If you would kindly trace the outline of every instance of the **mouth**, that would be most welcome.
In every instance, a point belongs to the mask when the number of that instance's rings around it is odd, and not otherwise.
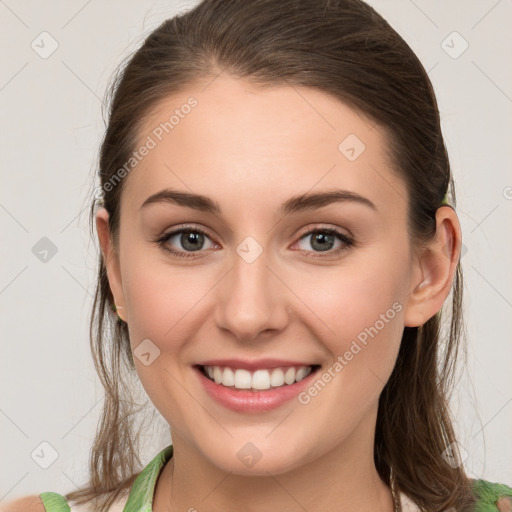
[[[317,372],[320,367],[317,363],[313,365],[289,366],[251,370],[243,368],[237,368],[228,366],[206,365],[195,365],[196,369],[208,380],[218,385],[235,391],[239,390],[256,392],[269,391],[279,388],[284,388],[300,382],[310,375]]]

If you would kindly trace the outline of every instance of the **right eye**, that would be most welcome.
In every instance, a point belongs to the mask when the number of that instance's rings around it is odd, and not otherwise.
[[[165,234],[154,241],[165,250],[174,256],[182,258],[191,258],[195,257],[194,252],[200,252],[204,248],[205,240],[210,240],[212,246],[216,245],[211,240],[207,233],[201,229],[196,227],[184,227]],[[180,244],[183,250],[178,250],[171,248],[179,246]]]

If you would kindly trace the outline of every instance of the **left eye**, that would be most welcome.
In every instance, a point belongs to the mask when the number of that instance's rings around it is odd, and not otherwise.
[[[353,242],[350,238],[334,229],[330,228],[322,228],[318,229],[312,230],[303,235],[299,241],[299,245],[302,240],[310,240],[309,245],[314,248],[312,252],[323,252],[330,251],[330,253],[337,253],[352,245]],[[337,239],[341,245],[336,248],[332,248]],[[302,249],[310,252],[310,250],[302,247]]]

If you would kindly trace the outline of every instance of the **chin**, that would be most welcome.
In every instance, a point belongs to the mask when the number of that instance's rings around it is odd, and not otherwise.
[[[296,447],[291,445],[285,446],[280,442],[273,443],[267,439],[262,439],[260,443],[255,436],[252,441],[239,441],[231,440],[227,443],[217,444],[214,450],[209,449],[202,454],[209,459],[212,464],[225,472],[243,476],[268,476],[269,473],[273,475],[285,473],[304,463],[305,446]]]

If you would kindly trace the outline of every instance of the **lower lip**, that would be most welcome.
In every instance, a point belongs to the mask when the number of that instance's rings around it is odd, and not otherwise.
[[[301,381],[296,383],[266,390],[258,391],[237,390],[217,384],[206,377],[198,367],[194,367],[206,392],[215,400],[220,404],[232,410],[239,412],[259,412],[272,410],[280,406],[299,395],[305,388],[309,386],[318,369],[314,370],[305,378]]]

